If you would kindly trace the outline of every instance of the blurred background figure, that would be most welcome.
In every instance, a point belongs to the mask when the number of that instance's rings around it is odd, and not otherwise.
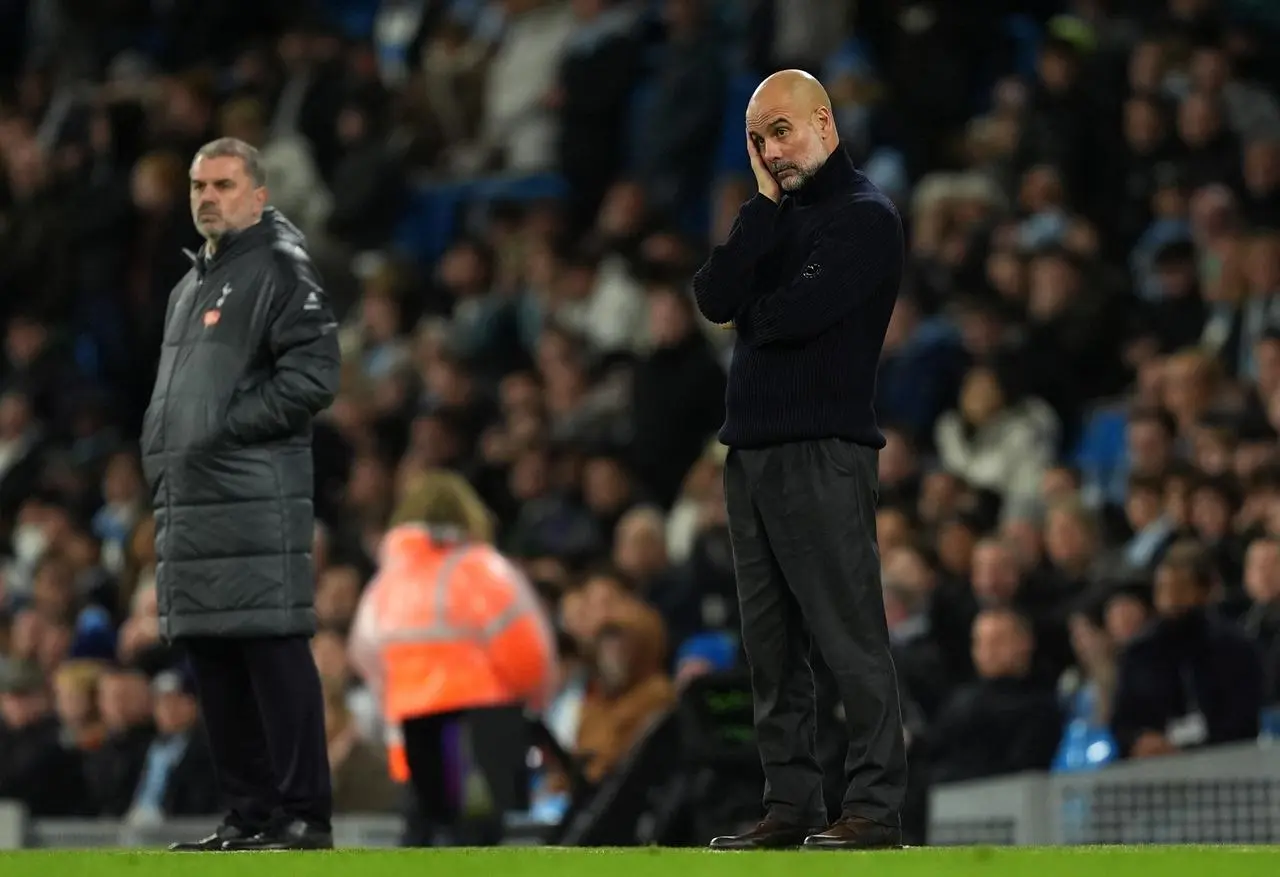
[[[420,813],[433,830],[447,836],[455,831],[480,843],[495,844],[501,839],[501,815],[529,800],[523,707],[545,708],[554,682],[555,640],[544,608],[526,577],[491,547],[493,535],[490,514],[471,487],[455,473],[429,471],[407,486],[381,550],[378,571],[361,601],[352,631],[352,660],[383,706],[393,778],[411,784]]]

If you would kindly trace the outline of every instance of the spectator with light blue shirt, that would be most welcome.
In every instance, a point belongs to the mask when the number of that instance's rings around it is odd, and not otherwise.
[[[1251,234],[1245,245],[1243,269],[1247,290],[1240,309],[1240,335],[1234,373],[1254,381],[1259,377],[1255,354],[1256,346],[1268,332],[1280,328],[1280,231],[1263,230]]]
[[[1097,769],[1117,759],[1118,750],[1109,728],[1109,718],[1116,673],[1115,646],[1103,624],[1101,606],[1095,601],[1090,605],[1082,608],[1069,618],[1069,632],[1077,663],[1063,674],[1059,684],[1059,695],[1066,718],[1065,731],[1053,764],[1053,771],[1062,772]]]
[[[112,455],[108,462],[101,481],[104,504],[94,515],[91,522],[91,532],[101,542],[102,566],[110,574],[119,575],[124,568],[130,540],[138,523],[145,514],[147,503],[146,488],[137,456],[131,452],[123,451]]]
[[[1163,553],[1176,537],[1177,531],[1173,521],[1164,512],[1164,479],[1159,475],[1130,474],[1125,501],[1125,514],[1133,535],[1121,550],[1123,563],[1128,569],[1149,571],[1154,568]]]
[[[589,680],[589,667],[583,659],[577,643],[571,635],[561,632],[557,638],[560,680],[559,688],[541,718],[551,735],[564,752],[572,750],[577,738],[582,707]],[[562,766],[543,765],[533,772],[531,783],[531,799],[529,817],[536,822],[553,825],[560,823],[572,802],[570,790],[559,770]]]
[[[193,678],[183,669],[172,669],[158,674],[151,685],[155,699],[154,713],[157,735],[147,752],[142,775],[126,820],[132,824],[157,824],[168,818],[217,814],[220,808],[211,754],[201,728]],[[253,738],[247,735],[243,739],[246,746],[255,745]]]

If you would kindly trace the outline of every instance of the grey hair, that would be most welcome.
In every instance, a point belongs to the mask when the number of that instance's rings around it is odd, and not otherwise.
[[[253,182],[256,189],[267,185],[266,171],[257,148],[239,139],[230,137],[223,137],[207,143],[196,152],[193,161],[203,158],[239,158],[243,163],[247,174]]]

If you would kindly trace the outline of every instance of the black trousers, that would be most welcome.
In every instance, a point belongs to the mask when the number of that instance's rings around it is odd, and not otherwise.
[[[183,641],[196,680],[203,719],[210,740],[219,790],[228,810],[227,823],[253,832],[298,819],[324,832],[331,830],[332,795],[320,678],[306,637],[272,638],[190,638]]]
[[[808,826],[826,823],[821,770],[816,753],[815,684],[809,655],[815,642],[836,680],[848,737],[844,813],[898,826],[908,780],[902,719],[885,617],[875,530],[878,451],[846,441],[827,439],[756,449],[732,449],[725,464],[725,492],[741,612],[743,640],[751,671],[757,739],[765,777],[764,805],[767,813],[785,822]]]
[[[472,846],[496,845],[502,841],[504,813],[529,807],[529,772],[527,764],[530,737],[522,706],[506,706],[428,715],[406,720],[401,727],[417,812],[429,837],[445,836],[449,844]],[[480,793],[466,787],[468,783],[482,783]]]

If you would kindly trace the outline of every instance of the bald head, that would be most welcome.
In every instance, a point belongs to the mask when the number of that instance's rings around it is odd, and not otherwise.
[[[793,192],[801,188],[824,163],[839,143],[829,96],[820,82],[810,74],[799,70],[784,70],[769,76],[758,87],[749,101],[745,119],[748,134],[764,162],[784,190]]]
[[[821,107],[831,111],[830,99],[825,89],[819,81],[809,73],[799,70],[784,70],[771,75],[761,82],[753,94],[747,109],[747,117],[749,125],[754,111],[758,112],[764,107],[785,105],[797,112],[807,114]]]

